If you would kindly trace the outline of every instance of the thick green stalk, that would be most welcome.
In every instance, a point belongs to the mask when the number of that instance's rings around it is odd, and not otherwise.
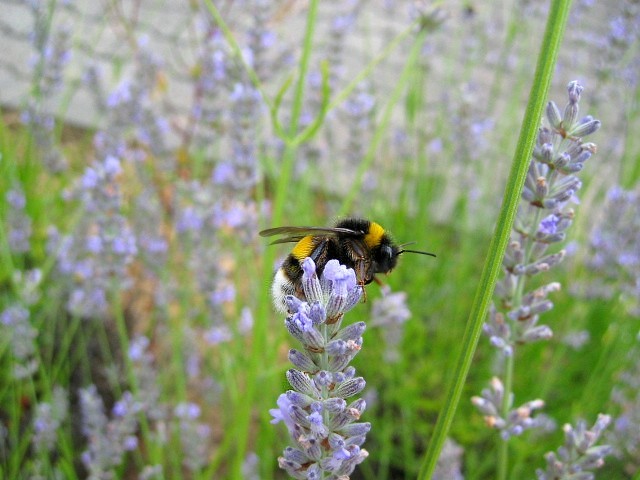
[[[439,416],[419,474],[419,479],[427,479],[431,478],[457,408],[482,328],[485,317],[492,298],[496,280],[501,269],[502,261],[509,239],[534,145],[539,123],[544,107],[558,52],[565,28],[571,1],[567,0],[552,0],[544,35],[538,57],[536,70],[506,189],[495,231],[491,242],[462,341],[462,348],[456,365],[454,377],[448,389],[443,409]]]

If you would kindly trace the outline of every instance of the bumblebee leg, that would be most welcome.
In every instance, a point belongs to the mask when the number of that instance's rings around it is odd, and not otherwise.
[[[362,289],[362,303],[366,303],[367,299],[366,290],[364,284],[364,282],[361,282],[360,285]]]

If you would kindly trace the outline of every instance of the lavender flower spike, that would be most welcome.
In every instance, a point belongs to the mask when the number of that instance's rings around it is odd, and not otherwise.
[[[559,448],[557,454],[551,451],[545,455],[547,466],[546,470],[537,469],[536,473],[539,480],[583,479],[588,480],[596,477],[591,471],[604,466],[604,458],[612,453],[613,449],[610,445],[596,446],[597,440],[612,420],[609,415],[600,414],[592,428],[588,430],[584,421],[580,421],[575,428],[567,423],[563,428],[565,435],[565,441],[563,446]]]
[[[367,406],[362,398],[349,403],[345,400],[358,394],[365,388],[364,378],[355,376],[355,369],[348,364],[361,348],[365,323],[361,322],[340,329],[344,313],[352,308],[362,296],[362,288],[357,283],[354,271],[333,260],[327,262],[322,277],[318,278],[314,261],[308,257],[303,263],[303,286],[308,303],[297,301],[292,297],[287,299],[290,312],[285,321],[288,331],[303,344],[304,351],[290,349],[289,358],[295,366],[305,370],[289,369],[286,376],[293,389],[281,394],[277,402],[279,408],[270,410],[273,417],[272,423],[284,422],[295,445],[286,448],[279,460],[279,466],[295,479],[348,479],[356,466],[368,456],[368,452],[361,447],[371,426],[369,422],[357,422]]]
[[[554,307],[548,295],[560,289],[560,284],[553,282],[533,290],[527,291],[527,282],[530,277],[550,270],[562,261],[566,252],[561,249],[551,253],[546,252],[564,240],[575,214],[569,203],[577,201],[577,196],[582,184],[577,174],[596,151],[596,144],[583,141],[583,137],[595,132],[600,126],[600,122],[589,115],[579,119],[579,102],[583,87],[573,80],[567,85],[568,102],[563,111],[552,100],[548,103],[546,111],[546,125],[540,128],[522,195],[522,200],[515,220],[511,241],[506,250],[503,265],[504,276],[496,285],[496,303],[491,309],[484,331],[493,346],[499,350],[505,358],[511,357],[516,346],[548,339],[553,335],[550,327],[539,324],[540,316]]]
[[[498,352],[502,372],[490,382],[490,386],[470,400],[484,417],[487,426],[498,431],[502,442],[508,441],[528,429],[545,427],[549,423],[545,416],[536,414],[544,405],[543,399],[533,399],[515,407],[513,387],[516,349],[530,343],[548,340],[553,336],[552,329],[540,321],[543,314],[552,310],[554,305],[550,297],[561,288],[560,283],[553,281],[531,289],[530,280],[532,276],[547,273],[565,258],[565,250],[556,248],[564,240],[576,214],[569,203],[578,203],[577,195],[583,183],[577,175],[596,151],[596,144],[582,140],[599,129],[601,122],[590,116],[579,117],[579,102],[583,87],[573,80],[567,86],[568,101],[563,111],[552,100],[546,105],[546,124],[540,127],[523,189],[521,200],[503,262],[503,277],[496,283],[495,299],[483,328],[483,332]],[[506,478],[509,451],[505,442],[499,451],[500,478]],[[592,478],[588,476],[556,476],[540,476],[541,478]],[[549,468],[558,463],[557,459],[549,457]],[[562,461],[568,464],[576,458],[567,458]]]

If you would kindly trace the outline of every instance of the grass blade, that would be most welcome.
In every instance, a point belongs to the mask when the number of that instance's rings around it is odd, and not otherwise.
[[[470,367],[488,308],[491,301],[496,280],[501,268],[502,260],[509,238],[534,145],[539,123],[544,107],[558,52],[565,28],[571,2],[567,0],[552,0],[544,35],[539,52],[535,75],[528,102],[496,227],[485,262],[463,338],[461,351],[456,366],[453,380],[448,389],[443,409],[439,416],[419,474],[420,479],[430,479],[436,466],[439,455],[454,417]]]

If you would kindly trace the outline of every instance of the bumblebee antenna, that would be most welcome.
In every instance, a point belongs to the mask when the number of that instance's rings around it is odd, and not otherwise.
[[[406,252],[409,253],[415,253],[435,257],[437,256],[433,253],[415,250],[404,249],[401,247],[403,247],[417,243],[416,241],[412,241],[397,245],[400,249],[397,254],[398,255],[399,255]]]
[[[415,253],[430,256],[435,257],[437,256],[433,253],[421,251],[404,249],[398,252],[398,255],[404,253]]]

